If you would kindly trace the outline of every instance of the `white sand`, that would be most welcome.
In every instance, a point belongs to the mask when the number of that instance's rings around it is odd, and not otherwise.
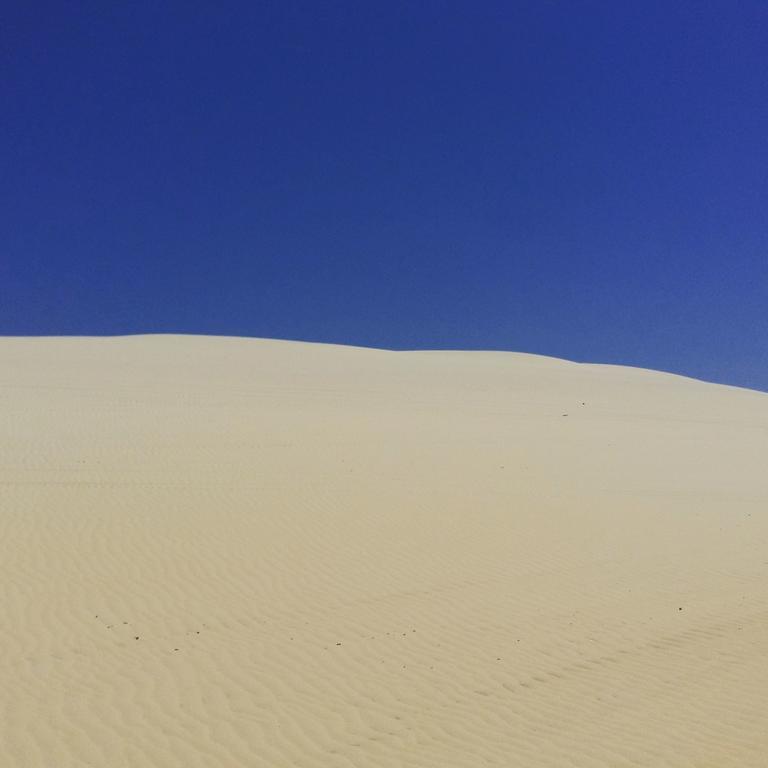
[[[108,339],[0,339],[0,765],[16,768],[260,767],[707,766],[768,766],[768,395],[635,369],[580,364],[509,353],[403,353],[263,340],[158,336]]]

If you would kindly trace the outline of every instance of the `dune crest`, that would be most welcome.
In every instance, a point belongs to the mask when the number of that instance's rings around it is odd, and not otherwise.
[[[765,766],[768,759],[768,395],[648,371],[587,365],[513,353],[394,352],[302,343],[215,337],[146,336],[113,338],[0,339],[0,592],[2,603],[0,682],[0,765],[16,768],[281,766],[449,768],[487,766]]]

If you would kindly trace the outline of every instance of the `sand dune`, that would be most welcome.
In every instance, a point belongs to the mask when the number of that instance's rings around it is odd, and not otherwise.
[[[101,339],[0,339],[0,728],[0,765],[16,768],[262,767],[693,766],[767,766],[768,756],[768,395],[636,369],[584,365],[513,353],[395,352],[264,340],[157,336]]]

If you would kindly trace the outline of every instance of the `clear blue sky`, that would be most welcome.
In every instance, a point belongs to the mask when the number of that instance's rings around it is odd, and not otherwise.
[[[0,47],[0,334],[106,334],[172,332],[265,336],[399,348],[495,348],[650,367],[768,390],[768,5],[761,1],[565,2],[193,2],[10,2],[3,4]]]

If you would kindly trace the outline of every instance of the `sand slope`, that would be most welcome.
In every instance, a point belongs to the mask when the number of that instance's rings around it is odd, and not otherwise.
[[[285,766],[317,767],[638,766],[768,766],[768,395],[640,370],[592,366],[511,353],[403,353],[264,340],[158,336],[105,339],[0,339],[0,765],[15,768]]]

